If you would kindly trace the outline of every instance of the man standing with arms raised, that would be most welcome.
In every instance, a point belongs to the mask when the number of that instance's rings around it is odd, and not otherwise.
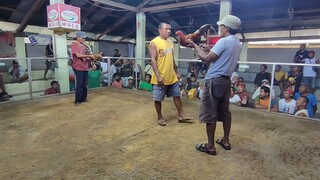
[[[198,151],[204,152],[210,155],[217,155],[214,143],[216,124],[217,120],[223,122],[224,135],[222,139],[217,139],[216,143],[222,146],[226,150],[230,150],[231,146],[229,142],[229,137],[231,126],[231,113],[229,109],[229,99],[231,83],[230,81],[230,77],[236,68],[238,59],[239,59],[241,51],[241,44],[235,35],[239,30],[241,25],[241,21],[237,16],[227,15],[222,20],[217,22],[220,28],[220,34],[221,38],[210,51],[207,45],[200,47],[194,43],[193,44],[200,59],[206,64],[210,64],[208,71],[205,77],[205,86],[199,112],[199,118],[201,123],[206,123],[206,130],[208,139],[208,143],[198,144],[195,146]],[[209,51],[208,55],[203,52],[205,51]]]
[[[166,126],[166,122],[162,115],[161,110],[162,106],[162,102],[165,96],[169,97],[173,97],[174,103],[178,111],[179,118],[178,121],[182,122],[193,119],[189,117],[185,117],[182,107],[182,103],[180,97],[180,90],[179,88],[177,67],[174,62],[173,55],[174,46],[172,41],[168,39],[171,33],[171,25],[165,22],[161,22],[159,26],[159,36],[153,39],[150,43],[149,47],[151,59],[151,63],[153,70],[151,82],[153,85],[153,98],[155,103],[155,107],[158,117],[158,124],[162,126]]]

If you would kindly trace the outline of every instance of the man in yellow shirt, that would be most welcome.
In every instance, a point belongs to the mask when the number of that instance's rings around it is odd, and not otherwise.
[[[279,65],[277,65],[275,71],[274,77],[275,77],[274,81],[274,85],[279,86],[279,87],[282,92],[283,88],[283,85],[286,79],[287,81],[288,77],[288,73],[281,71],[281,66]]]
[[[172,40],[168,39],[171,33],[171,25],[166,22],[161,22],[158,28],[159,32],[159,36],[153,39],[150,43],[149,47],[151,59],[151,65],[153,69],[152,75],[151,84],[153,84],[153,99],[155,102],[155,107],[158,117],[158,124],[162,126],[166,126],[166,122],[162,115],[161,110],[162,106],[162,102],[165,96],[169,97],[173,97],[174,103],[178,111],[179,118],[179,122],[185,122],[183,121],[194,119],[185,116],[182,108],[182,103],[180,97],[180,92],[177,74],[177,67],[174,62],[173,55],[173,50],[174,46]]]

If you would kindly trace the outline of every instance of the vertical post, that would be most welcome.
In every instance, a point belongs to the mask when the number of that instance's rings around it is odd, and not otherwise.
[[[231,14],[232,10],[232,2],[230,0],[226,0],[228,1],[224,1],[223,3],[220,3],[220,9],[219,20],[222,20],[224,16],[229,15]],[[219,33],[220,31],[220,26],[219,28]]]
[[[270,95],[269,101],[268,112],[270,112],[271,108],[272,95],[274,80],[275,64],[272,64],[272,72],[271,77],[270,92],[269,96]]]
[[[17,37],[15,38],[16,44],[16,56],[19,60],[18,61],[20,66],[21,66],[25,69],[27,69],[27,63],[25,57],[26,59],[26,46],[24,41],[24,37]],[[31,73],[31,71],[27,71],[30,73]]]
[[[144,13],[142,12],[140,12],[136,14],[136,51],[135,55],[137,63],[141,65],[143,70],[145,66],[145,62],[143,58],[145,58],[145,53],[146,49],[145,40],[146,22],[146,17]]]
[[[248,47],[248,42],[244,42],[243,41],[242,46],[240,57],[240,61],[244,61],[245,62],[247,61]],[[237,71],[241,72],[245,72],[245,68],[240,68],[240,64],[239,66],[239,70]]]
[[[32,78],[31,63],[31,59],[29,58],[27,58],[27,66],[28,76],[29,90],[29,95],[30,99],[33,99],[33,95],[32,82]]]
[[[111,79],[111,72],[112,74],[111,69],[111,61],[109,57],[107,59],[107,65],[108,63],[107,67],[108,71],[107,69],[108,75],[108,86],[111,86],[111,82],[112,84]]]

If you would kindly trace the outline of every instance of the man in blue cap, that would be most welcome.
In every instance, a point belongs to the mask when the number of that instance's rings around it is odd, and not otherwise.
[[[86,54],[87,47],[84,43],[85,39],[87,36],[85,32],[79,31],[77,32],[76,33],[76,41],[72,42],[71,46],[72,54],[72,67],[76,76],[76,86],[75,99],[74,103],[77,107],[78,106],[83,102],[87,102],[87,90],[88,76],[88,72],[90,61],[96,59],[95,55],[91,54]]]

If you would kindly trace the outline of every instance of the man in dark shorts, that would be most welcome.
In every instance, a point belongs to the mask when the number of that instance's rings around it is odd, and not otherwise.
[[[194,43],[195,48],[199,57],[204,63],[209,64],[209,68],[205,78],[205,86],[203,92],[203,96],[200,107],[199,114],[200,123],[206,123],[206,128],[208,143],[197,144],[195,148],[199,151],[204,152],[210,155],[217,155],[214,142],[216,123],[218,120],[223,122],[224,135],[222,139],[217,139],[216,143],[222,146],[226,150],[230,150],[231,146],[229,142],[229,137],[231,125],[231,113],[229,109],[229,100],[231,83],[230,81],[230,77],[236,68],[238,59],[239,59],[241,51],[241,46],[240,42],[235,35],[239,30],[241,25],[241,20],[237,17],[232,15],[228,15],[216,23],[220,26],[220,32],[221,38],[207,54],[203,51],[208,51],[209,47],[205,45],[200,47]]]

